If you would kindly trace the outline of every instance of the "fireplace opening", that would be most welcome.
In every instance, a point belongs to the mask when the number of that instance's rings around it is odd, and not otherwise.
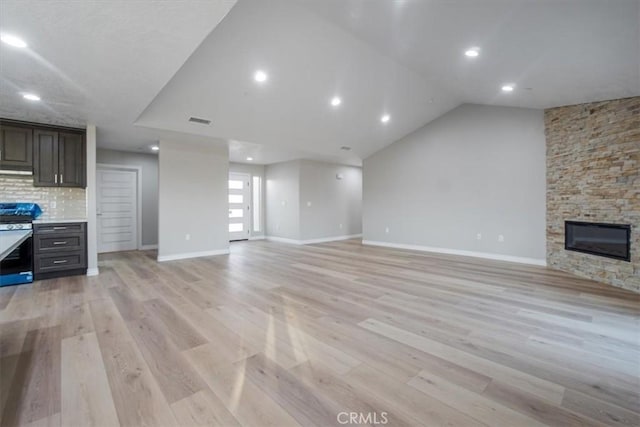
[[[565,221],[565,249],[580,252],[627,261],[630,261],[630,242],[631,226],[622,224],[613,224],[595,223],[571,221]]]

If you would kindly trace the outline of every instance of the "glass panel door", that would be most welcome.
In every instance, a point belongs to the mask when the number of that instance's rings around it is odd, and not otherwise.
[[[251,185],[249,174],[230,173],[229,178],[229,190],[228,198],[229,206],[228,213],[229,223],[228,227],[229,231],[229,240],[239,240],[248,239],[250,235],[250,230],[249,221],[251,217],[250,212]]]

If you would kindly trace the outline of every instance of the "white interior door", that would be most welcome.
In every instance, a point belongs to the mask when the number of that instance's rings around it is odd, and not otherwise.
[[[250,178],[249,174],[230,173],[229,178],[229,240],[237,240],[248,239],[250,235],[250,200],[251,196],[250,185]]]
[[[97,169],[97,216],[98,252],[128,251],[137,249],[137,172],[129,170],[103,169]]]

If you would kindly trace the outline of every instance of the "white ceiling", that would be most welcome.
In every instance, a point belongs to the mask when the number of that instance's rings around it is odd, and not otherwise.
[[[155,140],[188,132],[184,138],[226,140],[232,161],[243,161],[250,155],[259,164],[305,157],[354,164],[463,102],[539,108],[640,95],[640,0],[238,0],[196,1],[26,1],[0,0],[0,30],[21,35],[31,44],[27,51],[0,45],[0,116],[72,125],[97,124],[99,146],[130,150],[145,149]],[[43,103],[27,103],[18,93],[29,89],[42,95]],[[256,69],[266,70],[270,79],[260,86],[251,78]],[[471,60],[462,54],[471,45],[482,49],[479,57]],[[213,120],[210,127],[187,122],[190,115]],[[503,83],[516,83],[516,90],[509,95],[500,92]],[[329,106],[330,97],[340,95],[344,103],[336,109]],[[386,126],[378,121],[385,111],[392,119]],[[350,152],[339,150],[344,145],[352,147]]]
[[[424,76],[432,78],[451,90],[466,102],[499,105],[544,108],[640,95],[640,0],[328,0],[297,0],[327,19]],[[471,46],[481,47],[481,55],[473,61],[461,54]],[[508,95],[500,93],[502,83],[515,83],[518,91]]]
[[[0,117],[73,126],[84,126],[88,123],[97,124],[99,146],[135,150],[142,147],[146,149],[158,138],[157,133],[135,127],[133,122],[234,4],[236,0],[190,0],[187,8],[183,2],[137,0],[133,1],[76,1],[0,0],[0,31],[18,35],[30,44],[27,49],[19,49],[0,43]],[[34,92],[41,96],[42,102],[29,102],[22,99],[21,92]]]

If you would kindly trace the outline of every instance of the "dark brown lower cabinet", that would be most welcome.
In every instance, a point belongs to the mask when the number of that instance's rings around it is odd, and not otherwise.
[[[40,280],[58,277],[87,274],[87,244],[86,223],[82,222],[58,223],[34,224],[34,280]]]

